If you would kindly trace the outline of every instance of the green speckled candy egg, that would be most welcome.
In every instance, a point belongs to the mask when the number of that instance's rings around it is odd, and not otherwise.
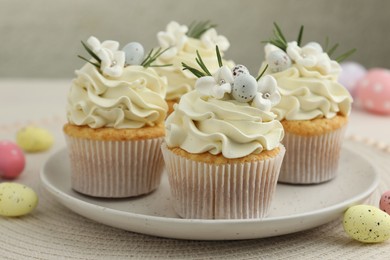
[[[30,188],[22,184],[9,182],[0,183],[0,216],[4,216],[11,217],[21,216],[29,213],[37,206],[38,202],[38,198],[36,193]]]
[[[390,238],[390,215],[376,207],[367,205],[358,205],[350,207],[345,213],[343,220],[343,225],[344,229],[350,237],[361,242],[368,243],[373,243],[382,242]]]

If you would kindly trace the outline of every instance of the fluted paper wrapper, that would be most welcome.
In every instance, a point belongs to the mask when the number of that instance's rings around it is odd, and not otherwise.
[[[170,151],[164,142],[162,146],[163,155],[168,174],[174,209],[182,218],[193,219],[242,219],[263,218],[268,214],[275,191],[281,165],[285,151],[283,146],[280,147],[280,152],[276,157],[261,161],[256,161],[248,163],[212,164],[194,161],[179,156]]]
[[[160,148],[163,138],[157,138],[145,140],[123,141],[105,141],[76,138],[66,135],[66,138],[71,168],[71,184],[73,189],[84,194],[97,197],[114,198],[131,197],[152,192],[159,186],[162,173],[164,169],[164,163]]]
[[[346,127],[345,125],[344,127],[326,134],[318,136],[300,136],[286,132],[282,142],[286,149],[286,154],[281,169],[279,178],[279,182],[295,184],[315,184],[328,181],[336,177],[342,144]]]

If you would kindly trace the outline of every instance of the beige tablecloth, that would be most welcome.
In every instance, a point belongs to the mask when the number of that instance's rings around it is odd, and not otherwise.
[[[340,218],[327,224],[310,230],[278,237],[237,241],[191,241],[168,239],[144,235],[117,229],[97,223],[74,213],[57,202],[41,185],[39,175],[42,166],[49,157],[65,145],[61,130],[62,126],[65,121],[66,94],[68,90],[69,80],[0,80],[0,139],[15,140],[15,133],[22,127],[32,123],[46,128],[52,132],[55,137],[54,147],[48,151],[40,153],[26,154],[27,161],[25,170],[17,182],[24,183],[36,190],[39,196],[39,205],[33,213],[19,218],[10,218],[0,217],[0,259],[174,259],[338,259],[384,259],[390,256],[390,241],[378,244],[363,244],[349,238],[343,230]],[[381,181],[378,188],[366,203],[377,206],[381,193],[390,189],[390,117],[376,116],[354,109],[344,145],[363,155],[373,164],[377,166]]]

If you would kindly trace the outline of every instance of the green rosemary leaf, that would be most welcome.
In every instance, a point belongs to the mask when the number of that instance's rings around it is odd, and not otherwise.
[[[297,41],[298,46],[301,46],[302,37],[303,35],[304,27],[305,26],[301,25],[298,36]]]
[[[145,59],[144,59],[140,65],[143,66],[144,66],[144,64],[148,61],[152,54],[153,50],[154,49],[151,49]]]
[[[196,69],[191,67],[183,62],[182,61],[183,70],[188,70],[192,73],[197,77],[199,78],[205,76],[207,75],[202,72]]]
[[[224,66],[223,65],[223,64],[220,52],[218,47],[216,44],[216,53],[219,66],[220,67]]]
[[[342,54],[335,59],[338,62],[340,62],[344,60],[353,54],[356,50],[355,48],[353,49],[352,49]]]
[[[332,46],[332,48],[328,51],[327,52],[330,58],[333,54],[334,52],[338,47],[339,45],[337,42],[336,44]]]
[[[78,56],[79,58],[93,65],[99,69],[100,69],[100,64],[96,63],[93,62],[79,55]]]
[[[206,75],[212,76],[211,75],[211,74],[204,63],[198,51],[198,49],[196,52],[197,56],[196,61],[201,68],[202,68]]]
[[[173,64],[164,64],[160,65],[149,65],[149,67],[164,67],[173,66]]]
[[[277,37],[281,39],[280,40],[284,43],[287,44],[287,42],[280,28],[276,22],[274,22],[275,30],[274,32]]]
[[[197,22],[195,21],[191,23],[187,32],[187,36],[188,36],[192,38],[199,39],[203,34],[203,33],[212,28],[214,28],[218,25],[214,24],[211,24],[209,20],[201,22]]]
[[[263,75],[267,69],[268,67],[268,63],[266,66],[260,74],[256,79],[257,82]]]
[[[328,54],[329,41],[329,37],[327,36],[326,35],[324,47],[324,52],[327,52]]]
[[[279,41],[277,40],[272,40],[268,42],[271,44],[272,44],[281,49],[284,51],[286,51],[287,48],[288,47]]]
[[[159,48],[154,52],[153,53],[154,49],[151,49],[148,54],[144,60],[141,64],[141,66],[146,67],[144,68],[153,67],[163,67],[160,65],[152,65],[152,63],[156,61],[156,59],[169,49],[172,47],[169,47],[163,50],[160,48]],[[171,66],[171,64],[165,64],[162,66]]]
[[[83,46],[90,55],[97,61],[99,62],[97,63],[101,63],[101,59],[86,45],[82,40],[81,42]]]

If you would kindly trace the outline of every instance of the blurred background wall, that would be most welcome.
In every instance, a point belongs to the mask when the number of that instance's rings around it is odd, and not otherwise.
[[[17,77],[48,78],[72,78],[75,70],[85,63],[76,56],[80,54],[85,54],[80,42],[93,35],[102,40],[110,39],[119,41],[123,47],[129,41],[138,41],[144,44],[146,50],[157,45],[156,32],[163,30],[169,21],[174,20],[187,25],[194,20],[210,20],[219,25],[217,31],[230,39],[231,47],[225,56],[245,65],[255,74],[264,57],[262,41],[268,39],[272,34],[273,22],[276,21],[283,29],[288,39],[295,40],[300,26],[305,25],[303,43],[314,40],[324,44],[327,35],[332,43],[340,43],[339,53],[355,47],[358,51],[349,59],[358,62],[369,68],[376,67],[390,68],[390,1],[386,0],[218,0],[115,0],[111,1],[97,0],[0,0],[0,77],[13,78]]]

